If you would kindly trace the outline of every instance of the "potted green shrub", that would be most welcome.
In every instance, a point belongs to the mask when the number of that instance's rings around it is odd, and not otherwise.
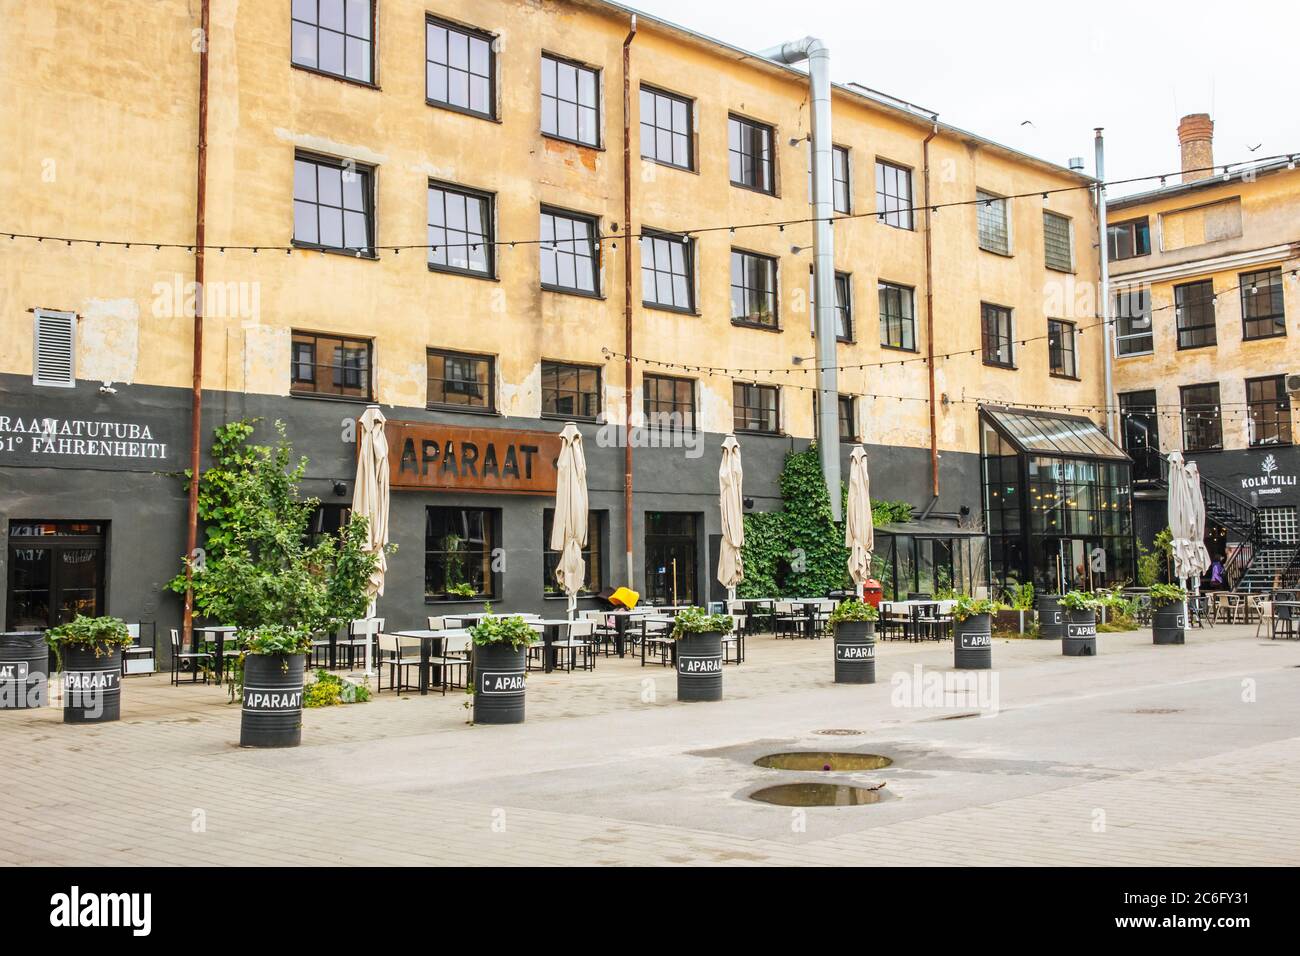
[[[676,617],[672,634],[676,644],[677,700],[682,701],[718,701],[722,699],[722,674],[723,664],[722,635],[731,631],[734,625],[733,619],[728,614],[711,614],[703,608],[691,607],[683,610]]]
[[[64,723],[102,722],[115,721],[120,718],[122,650],[131,644],[132,640],[125,622],[115,617],[89,617],[77,615],[72,621],[49,629],[45,635],[46,642],[53,651],[63,676],[64,698],[63,717]]]
[[[875,623],[879,616],[876,607],[859,600],[851,599],[842,602],[833,610],[828,620],[834,634],[834,679],[836,683],[862,684],[875,682]]]
[[[235,662],[232,695],[237,689],[241,697],[241,746],[286,747],[300,744],[305,665],[313,634],[329,633],[368,612],[368,583],[380,557],[363,549],[367,538],[365,518],[356,515],[336,534],[313,539],[309,527],[319,501],[300,496],[298,486],[308,464],[305,458],[295,460],[282,423],[276,422],[278,439],[274,447],[250,444],[255,422],[239,421],[216,428],[211,465],[200,478],[200,514],[206,524],[205,556],[170,584],[181,593],[191,586],[196,610],[206,617],[237,628],[235,639],[242,652]]]
[[[1149,590],[1153,611],[1152,623],[1153,631],[1153,643],[1159,645],[1180,645],[1185,643],[1187,591],[1178,585],[1166,584],[1154,584]]]
[[[1093,595],[1078,591],[1070,591],[1061,597],[1060,603],[1065,619],[1065,632],[1062,638],[1062,651],[1065,656],[1095,656],[1097,648],[1096,640],[1098,599]]]
[[[952,614],[954,622],[954,665],[960,669],[991,669],[991,615],[997,606],[991,600],[962,595],[956,600]]]
[[[993,613],[993,630],[998,631],[1010,631],[1020,634],[1028,632],[1028,615],[1033,613],[1035,598],[1035,591],[1033,583],[1027,582],[1007,590],[1006,602],[998,606]]]
[[[475,723],[490,724],[523,723],[525,716],[525,676],[527,647],[538,640],[537,632],[520,616],[499,616],[490,613],[480,619],[469,631],[473,644],[474,697],[473,718]]]

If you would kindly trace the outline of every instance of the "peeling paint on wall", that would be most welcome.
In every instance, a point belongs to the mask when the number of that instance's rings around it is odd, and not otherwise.
[[[85,301],[79,310],[77,354],[79,378],[108,383],[132,384],[135,378],[139,354],[139,321],[140,307],[136,300],[128,298],[113,299],[90,299]]]
[[[244,349],[244,392],[279,395],[289,395],[290,386],[291,331],[287,329],[276,329],[264,326],[245,328]]]

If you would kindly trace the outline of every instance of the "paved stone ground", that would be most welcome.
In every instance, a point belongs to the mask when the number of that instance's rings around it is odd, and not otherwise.
[[[0,713],[0,744],[6,757],[0,812],[0,863],[11,864],[972,864],[1294,864],[1300,856],[1300,643],[1255,639],[1253,625],[1193,631],[1186,647],[1152,647],[1149,631],[1102,636],[1100,657],[1064,659],[1054,641],[994,641],[996,670],[982,677],[974,698],[927,701],[917,693],[951,672],[951,645],[881,644],[877,685],[853,687],[832,684],[829,642],[751,640],[746,665],[725,668],[726,702],[679,705],[672,671],[602,657],[594,673],[529,675],[528,723],[511,727],[469,727],[465,695],[381,696],[371,703],[307,712],[303,747],[289,751],[245,751],[237,748],[239,713],[218,687],[170,687],[165,676],[127,680],[121,722],[96,726],[64,726],[57,710]],[[845,783],[886,784],[877,805],[790,810],[744,799],[763,785],[832,777]],[[890,755],[892,767],[860,774],[788,773],[753,766],[762,753],[803,749],[849,750]]]

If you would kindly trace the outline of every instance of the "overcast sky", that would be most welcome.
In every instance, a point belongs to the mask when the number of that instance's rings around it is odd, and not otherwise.
[[[1097,0],[1074,3],[1046,0],[887,2],[859,0],[626,0],[630,6],[746,49],[757,50],[810,34],[825,39],[831,48],[834,80],[854,81],[937,111],[941,120],[1062,165],[1071,156],[1085,156],[1087,173],[1093,173],[1093,127],[1106,127],[1107,180],[1176,170],[1180,163],[1176,132],[1179,117],[1190,112],[1210,112],[1215,122],[1215,163],[1300,151],[1300,28],[1300,3],[1295,0]]]

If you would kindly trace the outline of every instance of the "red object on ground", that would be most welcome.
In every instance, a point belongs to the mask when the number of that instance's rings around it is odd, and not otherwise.
[[[878,609],[882,599],[883,593],[883,589],[879,581],[868,578],[864,583],[863,590],[863,598],[866,603]]]

